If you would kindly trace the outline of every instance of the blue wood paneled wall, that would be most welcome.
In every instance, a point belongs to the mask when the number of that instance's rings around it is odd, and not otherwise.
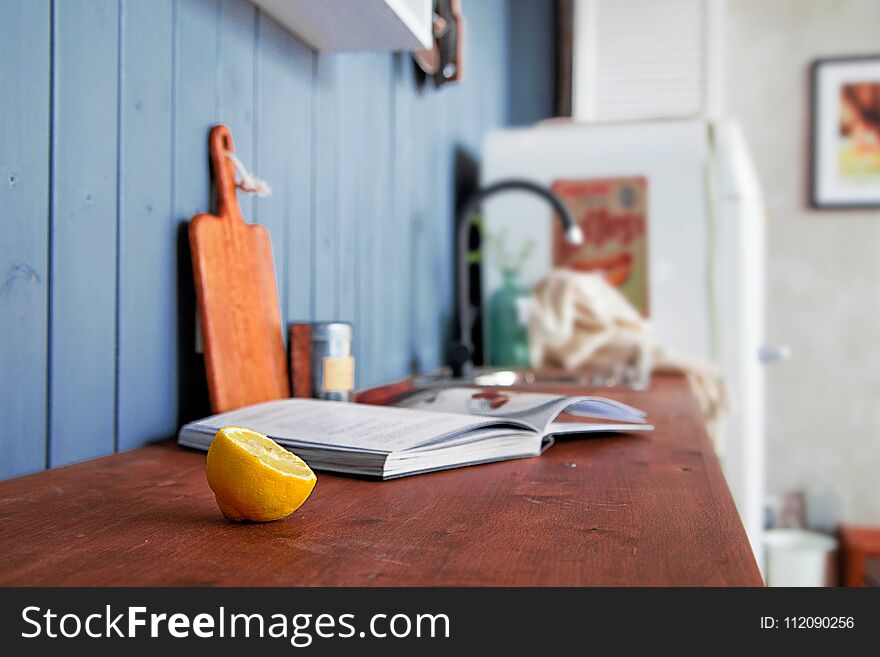
[[[369,385],[439,365],[451,310],[453,170],[456,148],[477,154],[485,132],[548,103],[529,96],[529,75],[536,93],[547,92],[546,67],[510,67],[512,13],[520,26],[528,10],[548,16],[543,0],[482,0],[463,3],[468,22],[467,81],[440,89],[419,89],[408,55],[382,53],[317,55],[245,0],[3,0],[0,6],[0,422],[0,478],[128,449],[174,435],[181,422],[207,412],[202,365],[194,350],[194,305],[184,228],[189,217],[211,207],[206,132],[218,121],[230,125],[240,157],[273,185],[274,195],[266,199],[241,198],[244,215],[267,226],[272,236],[284,319],[342,319],[354,322],[359,386]],[[528,41],[515,43],[518,60],[552,62],[546,37],[530,59]],[[511,84],[516,84],[516,107],[511,111]]]

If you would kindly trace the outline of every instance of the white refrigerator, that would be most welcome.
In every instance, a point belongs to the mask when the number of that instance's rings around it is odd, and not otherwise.
[[[765,304],[765,217],[759,184],[741,132],[736,124],[693,119],[608,123],[549,123],[529,128],[498,131],[487,136],[481,178],[484,185],[508,178],[524,178],[550,186],[556,180],[641,176],[647,180],[648,280],[651,325],[661,344],[672,354],[715,362],[726,380],[731,407],[716,446],[727,479],[759,563],[764,503],[765,390],[763,360],[769,351],[763,347]],[[487,200],[482,210],[488,233],[503,234],[510,244],[533,239],[535,247],[522,270],[522,282],[530,287],[552,268],[551,211],[539,198],[513,192]],[[484,302],[500,284],[500,275],[494,267],[483,266]]]

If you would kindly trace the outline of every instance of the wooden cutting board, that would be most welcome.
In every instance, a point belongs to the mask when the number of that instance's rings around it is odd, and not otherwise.
[[[235,152],[231,135],[226,125],[212,127],[209,139],[211,161],[217,198],[217,215],[205,213],[194,216],[189,225],[189,232],[198,309],[206,363],[207,380],[212,408],[215,413],[228,411],[245,405],[288,397],[289,385],[270,235],[264,226],[247,223],[241,215],[235,184],[234,167],[225,152]]]

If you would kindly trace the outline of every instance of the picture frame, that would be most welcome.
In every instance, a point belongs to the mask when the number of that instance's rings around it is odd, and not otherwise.
[[[861,56],[826,58],[813,61],[811,68],[811,112],[810,203],[816,209],[855,209],[880,208],[880,54]]]

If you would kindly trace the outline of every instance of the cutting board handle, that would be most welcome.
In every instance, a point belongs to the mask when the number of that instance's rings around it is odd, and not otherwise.
[[[231,132],[226,125],[219,124],[212,127],[209,140],[212,166],[214,172],[215,184],[218,205],[216,215],[223,219],[236,219],[243,220],[238,202],[233,165],[225,153],[235,153]]]

